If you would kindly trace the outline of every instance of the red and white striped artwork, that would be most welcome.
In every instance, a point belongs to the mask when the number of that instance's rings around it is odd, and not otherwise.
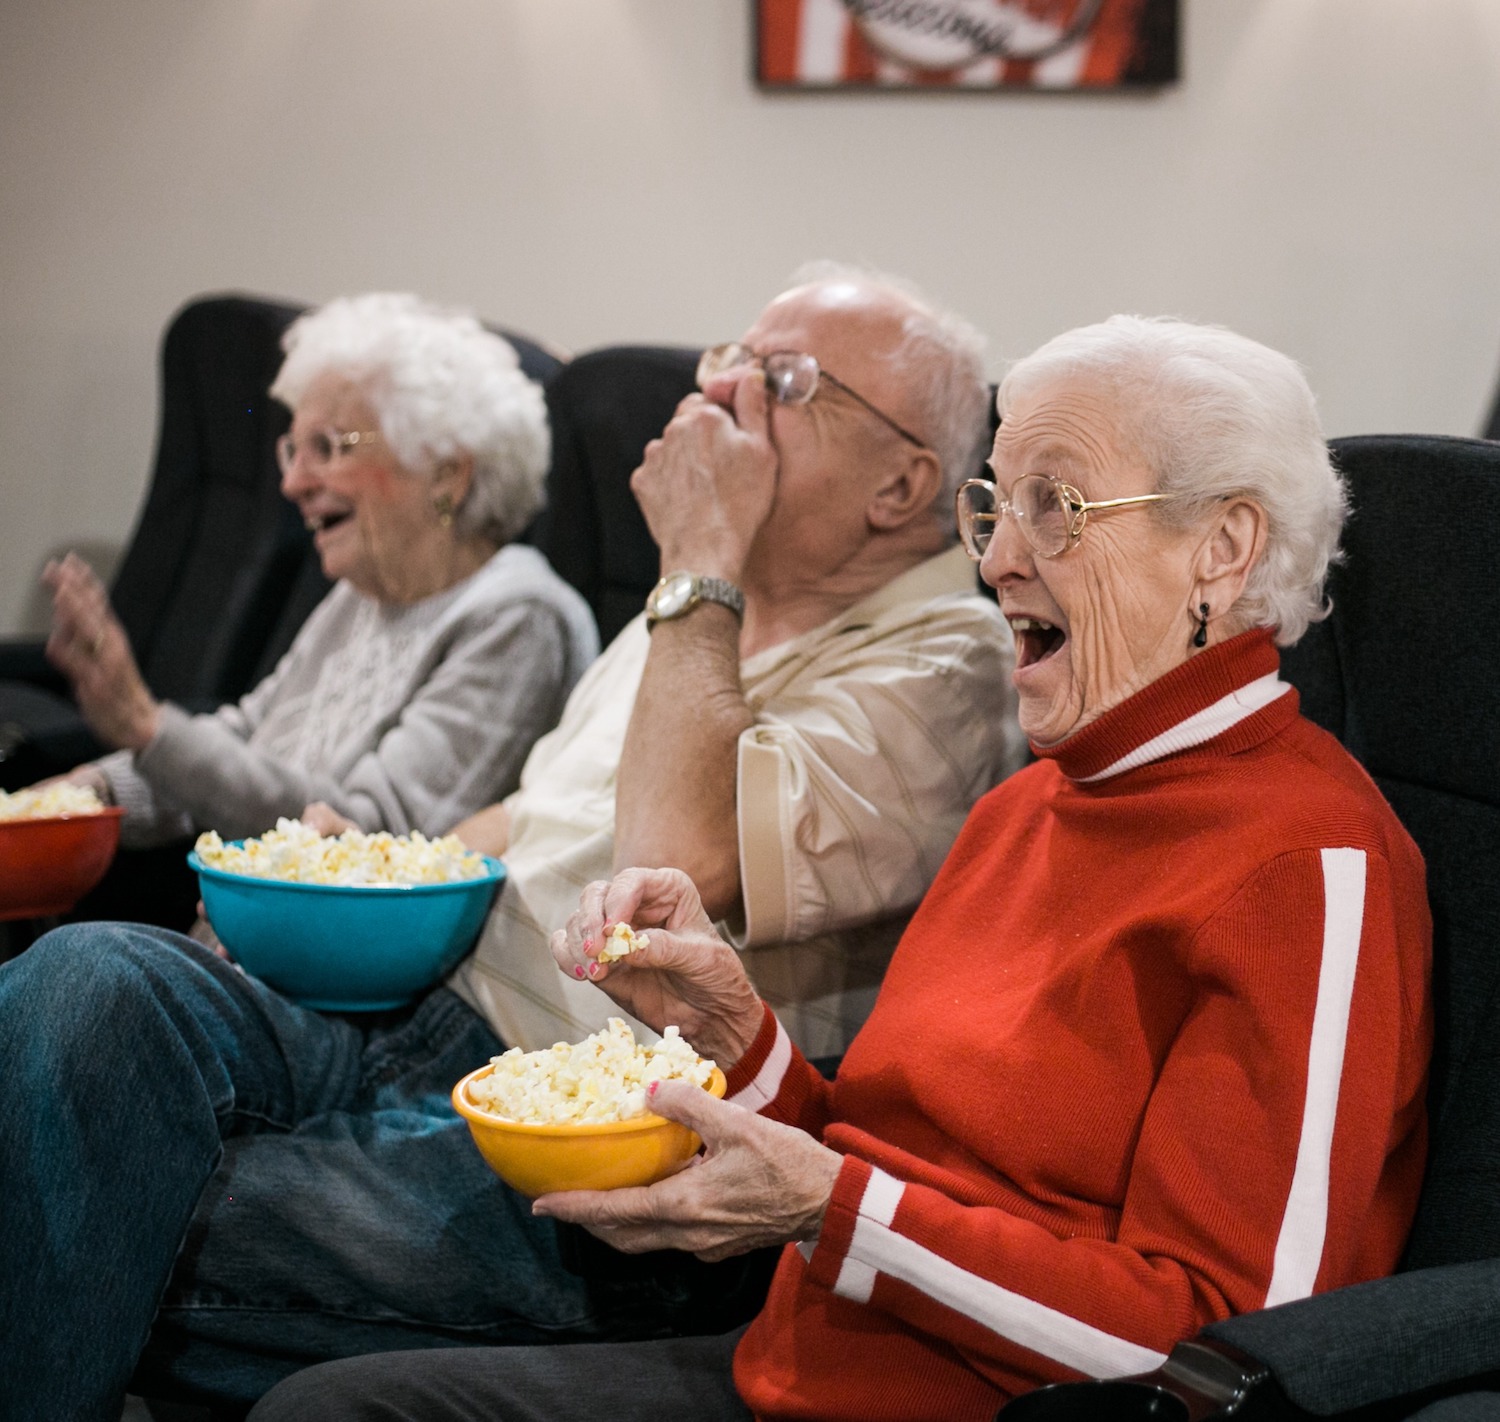
[[[1094,89],[1168,84],[1178,77],[1178,0],[757,0],[757,80],[766,88],[889,87],[951,89]]]

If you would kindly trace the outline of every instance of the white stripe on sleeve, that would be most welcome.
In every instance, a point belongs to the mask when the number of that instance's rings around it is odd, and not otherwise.
[[[873,1166],[870,1176],[860,1200],[855,1227],[856,1238],[867,1222],[885,1229],[891,1227],[905,1187],[904,1183]],[[868,1263],[854,1257],[853,1249],[843,1260],[833,1290],[840,1296],[861,1303],[868,1303],[873,1291],[877,1271]]]
[[[892,1225],[905,1188],[905,1183],[878,1168],[872,1167],[870,1178],[862,1197],[858,1212],[861,1217],[868,1218],[885,1227]]]
[[[1266,1307],[1311,1295],[1321,1262],[1329,1207],[1331,1151],[1363,918],[1367,865],[1364,851],[1342,848],[1322,850],[1325,903],[1323,947],[1308,1059],[1307,1086],[1301,1133],[1293,1178],[1275,1252],[1272,1276],[1265,1301]]]
[[[891,1229],[906,1185],[879,1169],[873,1169],[859,1206],[851,1244],[833,1288],[836,1295],[864,1305],[869,1302],[879,1272],[905,1282],[939,1303],[1022,1346],[1092,1376],[1118,1376],[1151,1370],[1165,1361],[1165,1356],[1104,1331],[970,1273]]]
[[[1167,1356],[1112,1334],[969,1272],[861,1213],[833,1292],[860,1303],[868,1303],[877,1274],[882,1273],[910,1285],[938,1303],[1021,1346],[1092,1377],[1115,1377],[1153,1370],[1164,1362]]]
[[[766,1060],[751,1082],[726,1099],[733,1104],[758,1112],[775,1099],[792,1059],[792,1042],[785,1028],[778,1019],[775,1040]]]

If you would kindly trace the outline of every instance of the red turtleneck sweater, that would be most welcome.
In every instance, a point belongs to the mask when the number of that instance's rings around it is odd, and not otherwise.
[[[771,1015],[729,1082],[731,1099],[813,1132],[846,1157],[818,1242],[786,1249],[766,1306],[736,1354],[736,1385],[759,1418],[988,1419],[1009,1395],[1062,1377],[1123,1375],[1155,1367],[1172,1345],[1214,1319],[1390,1272],[1415,1210],[1425,1151],[1424,1087],[1430,1044],[1430,924],[1420,855],[1371,781],[1335,740],[1302,718],[1265,632],[1202,653],[1084,729],[980,801],[896,952],[874,1011],[829,1086],[804,1062]]]

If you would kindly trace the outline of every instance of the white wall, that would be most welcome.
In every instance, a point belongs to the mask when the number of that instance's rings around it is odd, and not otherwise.
[[[853,256],[910,275],[990,333],[996,365],[1065,327],[1125,308],[1223,321],[1295,354],[1308,365],[1331,434],[1394,429],[1473,433],[1500,365],[1500,10],[1498,0],[1186,0],[1185,83],[1158,96],[935,95],[763,96],[751,86],[747,0],[0,0],[0,629],[17,626],[37,560],[60,540],[124,537],[145,483],[155,426],[155,346],[167,317],[188,295],[227,287],[313,301],[372,287],[416,289],[577,349],[624,340],[706,341],[738,333],[790,269],[808,255]]]

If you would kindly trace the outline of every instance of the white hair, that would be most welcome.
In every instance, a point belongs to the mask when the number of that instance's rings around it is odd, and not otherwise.
[[[1156,476],[1156,491],[1175,497],[1152,508],[1159,518],[1185,527],[1199,522],[1222,499],[1243,495],[1266,511],[1268,527],[1265,549],[1232,612],[1247,627],[1273,627],[1278,644],[1291,645],[1330,609],[1324,591],[1329,566],[1339,558],[1338,543],[1348,506],[1345,485],[1331,462],[1312,393],[1300,367],[1287,356],[1224,328],[1170,319],[1117,315],[1105,322],[1065,332],[1013,366],[1000,385],[999,404],[1002,420],[1017,395],[1059,378],[1082,378],[1103,386],[1123,418],[1118,434]]]
[[[472,457],[474,472],[470,490],[453,515],[456,531],[502,546],[520,534],[543,504],[551,437],[542,389],[523,374],[514,348],[467,313],[442,309],[409,294],[373,293],[337,299],[295,320],[282,339],[287,355],[269,393],[294,409],[314,381],[330,373],[356,385],[377,416],[384,437],[403,467],[420,472],[463,454]]]
[[[955,493],[960,483],[979,474],[990,445],[989,414],[992,399],[984,368],[985,337],[967,320],[935,304],[913,284],[899,277],[855,264],[823,260],[806,263],[792,277],[793,286],[843,281],[884,289],[898,295],[906,309],[901,321],[901,337],[890,357],[918,412],[918,430],[939,460],[943,481],[934,508],[945,527],[951,526]]]

